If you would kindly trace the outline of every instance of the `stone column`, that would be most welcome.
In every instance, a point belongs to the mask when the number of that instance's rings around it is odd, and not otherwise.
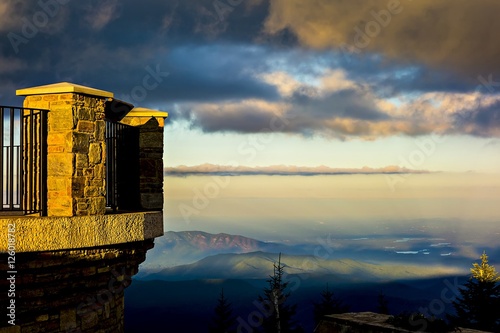
[[[139,146],[139,152],[140,156],[139,160],[140,170],[139,186],[141,207],[147,210],[162,210],[164,197],[163,192],[163,127],[158,126],[158,122],[155,118],[151,118],[147,123],[140,127]]]
[[[142,209],[149,210],[162,210],[164,197],[163,194],[163,156],[164,134],[164,120],[168,117],[168,113],[161,111],[138,107],[131,110],[121,122],[133,126],[139,127],[139,178],[140,204]]]
[[[30,108],[48,109],[48,132],[47,143],[48,147],[47,184],[47,212],[49,216],[67,216],[100,215],[105,213],[105,129],[104,116],[106,99],[114,97],[112,93],[87,87],[66,83],[48,85],[17,90],[17,95],[26,96],[23,107]]]

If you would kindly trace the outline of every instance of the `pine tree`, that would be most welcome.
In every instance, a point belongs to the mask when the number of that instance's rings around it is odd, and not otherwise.
[[[284,265],[281,264],[281,252],[279,255],[278,263],[273,263],[273,273],[267,281],[268,283],[268,287],[264,288],[264,295],[258,298],[259,301],[264,307],[270,309],[263,320],[263,321],[260,331],[264,333],[298,333],[303,331],[294,319],[296,312],[297,305],[290,305],[286,303],[291,293],[287,289],[289,283],[284,281]]]
[[[388,301],[384,293],[380,292],[378,296],[378,301],[377,312],[381,314],[386,314],[386,315],[390,314],[389,310]]]
[[[321,292],[321,303],[314,303],[314,319],[317,326],[321,319],[326,315],[344,313],[349,311],[349,307],[343,304],[343,302],[335,297],[333,292],[329,290],[328,283],[326,289]]]
[[[481,260],[481,264],[473,263],[473,268],[470,269],[473,278],[474,278],[480,282],[493,282],[495,283],[500,281],[500,275],[496,272],[495,267],[488,264],[488,257],[484,251],[480,258]]]
[[[461,326],[482,330],[496,332],[500,330],[500,285],[498,285],[500,278],[494,267],[488,264],[488,256],[484,252],[481,256],[481,264],[474,263],[471,269],[471,277],[460,290],[460,295],[453,303],[455,309],[456,315],[450,317],[456,326]]]
[[[231,333],[235,332],[236,321],[234,316],[233,316],[231,303],[225,298],[224,294],[224,290],[222,289],[215,308],[214,312],[214,317],[212,318],[212,322],[209,328],[209,333]]]

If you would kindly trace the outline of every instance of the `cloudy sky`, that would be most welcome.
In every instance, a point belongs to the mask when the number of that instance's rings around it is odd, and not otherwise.
[[[15,90],[24,87],[68,81],[114,92],[116,97],[140,106],[168,111],[170,115],[166,128],[166,166],[211,164],[255,167],[278,165],[311,167],[384,169],[390,166],[417,170],[494,172],[500,169],[500,44],[498,40],[500,3],[495,0],[418,0],[160,0],[102,0],[98,1],[54,0],[29,1],[3,0],[0,4],[0,104],[21,105],[23,99],[15,96]]]

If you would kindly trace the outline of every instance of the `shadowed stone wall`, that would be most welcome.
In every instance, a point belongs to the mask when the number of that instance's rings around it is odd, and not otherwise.
[[[137,273],[139,264],[145,260],[146,251],[153,247],[153,240],[148,240],[115,246],[63,251],[20,253],[16,256],[17,267],[16,284],[16,326],[0,328],[0,333],[20,332],[65,332],[69,333],[124,332],[124,289],[130,285],[132,276]],[[1,259],[0,270],[4,272],[8,271],[6,254],[0,254]],[[0,282],[0,289],[8,291],[8,281],[4,275]]]
[[[141,207],[147,210],[163,210],[163,204],[163,142],[164,129],[155,118],[151,118],[149,121],[140,127],[139,144],[140,175],[139,184]]]

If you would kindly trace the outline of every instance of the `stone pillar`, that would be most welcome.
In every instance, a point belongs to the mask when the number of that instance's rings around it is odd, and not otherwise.
[[[104,119],[106,99],[113,97],[113,93],[68,83],[60,83],[50,85],[17,90],[17,95],[26,96],[23,107],[30,108],[48,109],[48,132],[47,143],[48,147],[47,184],[47,210],[48,216],[67,216],[100,215],[105,213],[105,126]]]
[[[121,122],[133,126],[139,127],[140,132],[139,137],[139,159],[140,177],[139,181],[140,199],[140,204],[143,209],[150,210],[163,210],[163,180],[164,176],[163,171],[164,119],[168,117],[168,113],[160,111],[143,108],[133,108]]]
[[[164,197],[163,192],[163,138],[164,128],[159,126],[158,122],[155,118],[151,118],[147,123],[140,127],[139,142],[139,149],[140,159],[139,157],[140,173],[139,185],[141,208],[148,210],[162,210]]]

